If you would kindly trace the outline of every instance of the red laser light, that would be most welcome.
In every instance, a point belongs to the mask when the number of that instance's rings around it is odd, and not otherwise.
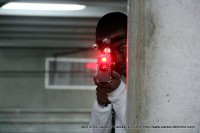
[[[107,62],[107,58],[105,57],[103,57],[102,60],[102,62],[105,62],[103,63]]]

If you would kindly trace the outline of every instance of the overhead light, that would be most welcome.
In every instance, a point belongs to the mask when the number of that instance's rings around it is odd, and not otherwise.
[[[71,4],[53,4],[37,3],[27,3],[15,2],[11,2],[9,3],[8,3],[2,6],[1,8],[4,9],[10,9],[25,10],[53,10],[57,11],[70,10],[81,10],[85,8],[86,7],[85,5]]]

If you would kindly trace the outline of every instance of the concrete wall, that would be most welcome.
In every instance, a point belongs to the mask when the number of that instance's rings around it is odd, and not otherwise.
[[[90,117],[90,113],[95,94],[95,91],[91,90],[55,90],[45,89],[44,83],[45,77],[44,73],[22,73],[24,72],[17,73],[11,71],[45,71],[45,57],[53,57],[54,53],[65,52],[67,50],[59,49],[56,50],[52,49],[34,49],[6,48],[8,49],[1,48],[0,51],[0,118],[0,132],[4,133],[7,132],[19,133],[20,132],[46,132],[75,132],[76,129],[80,132],[86,131],[80,127],[83,124],[88,124]],[[88,52],[83,52],[67,55],[67,57],[72,57],[91,58],[92,56]]]
[[[189,133],[200,133],[200,96],[199,98],[200,90],[200,59],[199,61],[200,53],[200,18],[199,14],[200,10],[200,0],[152,0],[129,0],[129,49],[128,54],[129,58],[128,73],[129,71],[128,84],[128,97],[127,124],[133,125],[135,124],[145,126],[138,129],[130,129],[129,132],[136,133]],[[195,126],[195,128],[173,128],[167,129],[160,127],[162,126]],[[155,129],[151,126],[160,126],[159,129]]]

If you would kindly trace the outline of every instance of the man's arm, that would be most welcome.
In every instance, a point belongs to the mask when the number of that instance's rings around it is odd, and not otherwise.
[[[112,92],[111,92],[108,94],[108,98],[111,103],[112,104],[116,114],[119,119],[120,123],[120,125],[125,126],[126,124],[126,88],[125,84],[121,79],[121,82],[117,89]]]
[[[105,84],[97,83],[94,77],[94,81],[97,86],[96,91],[97,97],[93,105],[92,116],[90,121],[90,125],[97,126],[111,126],[111,121],[112,117],[111,113],[112,107],[113,106],[116,113],[116,117],[118,121],[116,124],[119,125],[125,125],[125,121],[126,105],[126,93],[125,84],[121,79],[120,75],[115,72],[113,72],[113,77],[112,82]],[[91,128],[90,131],[92,133],[110,133],[111,129],[112,128],[105,128],[101,129],[95,128]],[[108,102],[112,104],[107,104],[107,106],[103,106],[106,105],[103,103],[108,103]]]
[[[97,100],[95,100],[93,106],[92,113],[89,126],[94,126],[91,128],[89,128],[90,133],[110,133],[111,131],[111,127],[108,126],[111,126],[111,116],[112,118],[111,111],[111,104],[109,104],[105,107],[98,104]],[[103,126],[104,126],[104,128],[100,128]]]

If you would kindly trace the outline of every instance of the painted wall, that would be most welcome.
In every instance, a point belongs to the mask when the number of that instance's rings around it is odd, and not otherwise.
[[[1,48],[0,51],[0,118],[0,132],[13,132],[17,133],[22,132],[65,132],[82,132],[87,131],[81,128],[81,125],[88,124],[90,117],[90,112],[92,108],[92,104],[95,96],[95,88],[92,90],[65,90],[45,89],[45,85],[44,83],[45,77],[44,73],[36,73],[39,71],[45,71],[45,57],[52,57],[56,53],[62,52],[66,52],[66,50],[60,49],[55,50],[53,49],[17,49],[11,48],[5,49]],[[91,53],[94,57],[94,52],[78,52],[80,53],[70,54],[66,57],[87,58],[92,58]],[[24,72],[17,73],[12,71],[36,71],[32,73],[22,73]]]
[[[200,1],[196,0],[184,1],[186,0],[151,0],[147,1],[143,0],[138,1],[136,0],[129,0],[129,64],[128,69],[129,73],[128,86],[128,98],[127,123],[133,125],[133,124],[140,125],[146,125],[146,127],[128,130],[129,132],[150,133],[186,133],[190,132],[195,133],[200,133],[200,96],[199,98],[200,90],[200,68],[199,70],[200,62],[199,58],[200,56],[200,16],[198,15],[200,11]],[[171,126],[173,127],[167,129],[161,126]],[[172,126],[185,126],[187,128],[181,127],[177,128]],[[152,126],[157,126],[161,128],[156,129]],[[192,128],[187,127],[188,126],[192,126]]]

